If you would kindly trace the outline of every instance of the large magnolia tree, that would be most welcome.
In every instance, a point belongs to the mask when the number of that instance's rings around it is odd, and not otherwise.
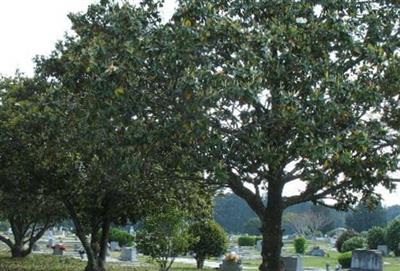
[[[360,200],[372,205],[378,201],[379,196],[374,190],[377,184],[389,189],[394,189],[394,183],[387,173],[397,169],[397,132],[387,127],[381,120],[383,108],[387,106],[386,91],[398,93],[399,79],[394,71],[399,69],[399,6],[398,1],[206,1],[188,1],[182,0],[170,24],[171,29],[186,29],[185,40],[194,42],[187,48],[203,59],[193,72],[193,86],[188,91],[191,99],[198,99],[198,103],[206,108],[198,119],[206,118],[209,125],[204,142],[198,149],[207,159],[210,174],[209,183],[220,182],[244,199],[260,218],[263,241],[261,271],[281,271],[280,257],[282,245],[282,213],[285,208],[299,203],[308,201],[342,210]],[[200,98],[205,93],[209,98],[205,106]],[[292,194],[283,193],[288,188],[292,188]],[[268,200],[263,201],[264,192]]]

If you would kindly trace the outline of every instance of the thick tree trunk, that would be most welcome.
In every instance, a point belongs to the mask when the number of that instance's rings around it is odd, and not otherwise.
[[[262,227],[261,229],[263,237],[263,242],[261,256],[262,254],[262,263],[259,267],[260,271],[284,271],[281,260],[281,250],[283,245],[282,240],[282,218],[283,212],[282,189],[279,187],[275,187],[272,185],[270,185],[268,193],[268,200],[267,205],[262,222]]]
[[[105,261],[96,256],[92,257],[91,255],[90,259],[88,256],[88,261],[87,265],[85,269],[85,271],[105,271]]]
[[[22,244],[14,244],[12,248],[11,247],[11,252],[12,258],[21,258],[25,257],[31,253],[31,250],[29,248],[27,249],[26,250]]]
[[[203,269],[204,265],[204,263],[205,259],[201,257],[197,257],[195,258],[196,260],[197,269]]]

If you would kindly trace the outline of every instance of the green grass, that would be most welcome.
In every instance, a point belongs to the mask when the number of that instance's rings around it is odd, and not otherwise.
[[[23,259],[11,259],[9,255],[6,251],[0,251],[0,270],[3,271],[79,271],[84,269],[86,263],[79,260],[68,257],[63,257],[48,255],[41,255],[35,254]],[[323,257],[303,256],[303,263],[304,267],[312,267],[325,269],[326,263],[330,263],[331,270],[336,266],[339,253],[334,251],[329,251],[329,256]],[[157,266],[149,261],[147,257],[141,256],[139,258],[141,265],[137,267],[123,267],[116,264],[109,264],[107,271],[157,271],[159,270]],[[383,257],[384,266],[383,271],[400,271],[400,257]],[[194,265],[190,265],[176,262],[170,271],[192,271],[197,270]],[[242,264],[256,270],[260,264],[260,260],[253,260],[243,259]],[[294,254],[294,247],[288,242],[285,246],[285,254]],[[317,245],[325,249],[328,247],[323,244],[309,244],[308,251],[312,246]],[[208,268],[202,270],[210,271],[214,269]],[[219,261],[216,257],[213,261]]]
[[[42,255],[34,254],[22,259],[12,259],[6,252],[0,252],[0,270],[3,271],[77,271],[84,270],[86,263],[79,260],[68,257],[64,257],[48,255]],[[158,271],[158,266],[146,264],[138,267],[123,267],[116,264],[109,264],[107,268],[108,271]],[[175,262],[170,271],[185,271],[198,270],[193,266],[187,265]],[[203,269],[206,270],[213,270],[211,269]]]

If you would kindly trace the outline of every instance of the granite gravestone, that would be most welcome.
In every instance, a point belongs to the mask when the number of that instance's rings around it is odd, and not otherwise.
[[[354,271],[381,271],[383,270],[383,266],[382,255],[380,251],[376,250],[354,250],[352,253],[351,270]]]
[[[121,261],[125,261],[136,262],[137,260],[137,252],[136,248],[130,247],[123,247],[121,253]]]

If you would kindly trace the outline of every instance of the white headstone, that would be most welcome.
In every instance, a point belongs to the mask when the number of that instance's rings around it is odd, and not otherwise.
[[[125,261],[136,262],[137,260],[137,252],[136,248],[132,247],[123,247],[121,253],[121,261]]]

